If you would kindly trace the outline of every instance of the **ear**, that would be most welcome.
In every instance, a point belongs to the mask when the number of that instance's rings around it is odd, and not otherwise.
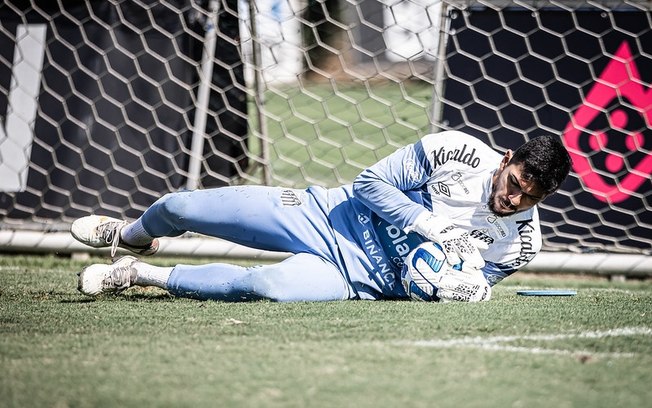
[[[500,163],[499,170],[501,170],[502,171],[507,165],[511,159],[513,155],[513,151],[509,149],[508,149],[502,159]]]

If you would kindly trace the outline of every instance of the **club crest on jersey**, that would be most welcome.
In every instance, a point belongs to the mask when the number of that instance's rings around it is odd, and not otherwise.
[[[417,166],[415,161],[411,160],[408,160],[404,162],[404,169],[410,181],[414,182],[418,182],[421,179],[422,175]]]
[[[478,167],[481,161],[479,157],[475,157],[476,149],[474,148],[469,152],[467,152],[468,147],[465,143],[461,149],[447,150],[443,147],[433,152],[433,169],[445,164],[449,161],[455,161],[469,166],[474,168]]]

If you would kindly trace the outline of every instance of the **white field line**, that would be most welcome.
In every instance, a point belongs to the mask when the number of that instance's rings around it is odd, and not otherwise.
[[[17,271],[21,269],[20,267],[16,266],[0,266],[0,271]]]
[[[30,270],[38,270],[39,272],[43,272],[47,273],[52,272],[70,272],[74,271],[76,272],[78,271],[72,269],[54,268],[50,268],[32,267],[34,268],[30,268]],[[24,267],[18,266],[0,266],[0,272],[5,271],[19,271],[27,268]],[[109,262],[108,260],[107,263]]]
[[[652,335],[652,329],[647,327],[631,327],[629,328],[621,328],[602,331],[591,331],[575,333],[514,336],[476,337],[466,337],[455,339],[443,340],[439,339],[402,342],[402,344],[420,347],[441,348],[472,348],[495,351],[518,352],[533,354],[545,354],[579,356],[612,357],[635,357],[636,353],[600,353],[583,350],[562,350],[537,347],[522,347],[505,344],[516,341],[552,341],[568,339],[598,339],[610,337],[632,336],[641,335],[648,336]]]

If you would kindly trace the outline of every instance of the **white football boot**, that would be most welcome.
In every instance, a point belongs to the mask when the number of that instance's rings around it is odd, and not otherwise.
[[[136,271],[133,265],[137,260],[134,256],[125,256],[110,265],[102,264],[94,264],[84,268],[78,274],[78,290],[85,295],[92,296],[97,296],[101,294],[117,294],[129,288],[134,284],[136,277]]]
[[[155,254],[159,247],[158,239],[154,239],[149,245],[141,246],[133,246],[126,243],[121,239],[120,234],[123,227],[127,225],[127,221],[105,216],[91,215],[77,219],[73,222],[70,232],[75,239],[89,246],[96,248],[110,247],[112,258],[115,254],[118,247],[126,249],[136,254],[145,256]]]

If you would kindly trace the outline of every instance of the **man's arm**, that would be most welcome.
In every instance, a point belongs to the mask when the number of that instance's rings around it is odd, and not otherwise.
[[[516,269],[507,267],[505,265],[497,264],[493,262],[486,262],[485,266],[482,268],[482,272],[487,282],[491,286],[493,286],[501,281],[508,276],[517,271]]]
[[[429,240],[440,243],[447,255],[447,259],[450,264],[457,264],[462,260],[475,269],[484,266],[484,261],[477,247],[483,244],[473,239],[468,232],[456,227],[446,214],[433,214],[423,206],[409,199],[405,192],[412,191],[427,194],[427,183],[432,173],[432,166],[428,158],[428,152],[424,147],[424,139],[436,137],[442,146],[450,139],[446,135],[428,135],[418,142],[404,147],[363,171],[355,180],[353,184],[354,193],[358,199],[383,219],[407,232],[415,231]]]
[[[382,218],[394,225],[404,230],[410,229],[419,215],[427,210],[421,205],[409,199],[405,193],[407,191],[417,191],[423,188],[430,175],[430,167],[421,141],[414,144],[405,146],[382,160],[362,171],[360,175],[354,180],[353,187],[355,196],[364,204]]]

